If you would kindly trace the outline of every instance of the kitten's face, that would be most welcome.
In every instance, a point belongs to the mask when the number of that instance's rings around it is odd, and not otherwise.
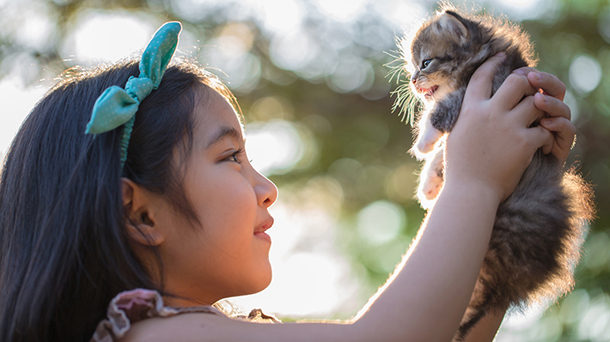
[[[411,75],[411,88],[421,99],[429,103],[440,100],[456,89],[457,85],[455,78],[456,71],[460,67],[458,62],[461,58],[456,57],[468,34],[465,27],[451,15],[445,13],[440,15],[419,31],[413,40],[410,50],[411,59],[408,65],[408,70]]]

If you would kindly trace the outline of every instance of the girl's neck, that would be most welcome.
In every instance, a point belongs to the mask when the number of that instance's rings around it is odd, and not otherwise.
[[[197,301],[193,299],[176,297],[168,296],[163,296],[163,301],[165,305],[166,306],[179,307],[183,307],[206,306],[210,306],[214,303],[210,303],[199,301]]]

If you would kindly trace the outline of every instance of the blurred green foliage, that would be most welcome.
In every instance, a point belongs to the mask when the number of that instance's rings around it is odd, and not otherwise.
[[[277,54],[282,48],[278,32],[266,26],[264,18],[245,11],[238,1],[157,0],[96,0],[0,1],[0,17],[4,23],[0,38],[0,77],[18,72],[27,83],[34,83],[41,78],[49,78],[74,65],[63,47],[79,17],[93,10],[116,11],[145,17],[154,22],[180,20],[188,32],[200,42],[194,55],[205,66],[213,48],[208,45],[235,23],[252,37],[248,52],[254,67],[247,70],[252,76],[247,83],[232,83],[230,72],[225,78],[236,93],[247,122],[281,119],[288,120],[308,132],[309,143],[316,146],[316,153],[307,164],[270,177],[282,190],[304,187],[308,180],[318,177],[330,177],[340,184],[343,193],[339,213],[339,246],[356,266],[364,270],[369,295],[384,282],[415,234],[425,213],[413,199],[419,165],[406,153],[412,141],[410,130],[391,109],[394,99],[389,93],[397,84],[388,82],[386,65],[394,59],[387,52],[395,50],[394,39],[403,32],[398,22],[388,20],[383,1],[365,3],[364,10],[346,20],[332,18],[308,1],[297,1],[301,9],[299,32],[310,38],[306,51],[318,51],[307,59],[303,55]],[[535,325],[500,334],[499,340],[540,341],[610,341],[610,225],[610,106],[610,78],[604,77],[610,68],[610,4],[601,0],[537,1],[542,13],[522,21],[523,28],[530,34],[539,57],[538,69],[555,74],[566,83],[569,91],[566,101],[572,108],[578,138],[569,163],[576,163],[587,180],[594,184],[598,216],[591,226],[581,262],[576,269],[576,291],[549,309]],[[373,245],[356,234],[356,218],[361,209],[378,200],[389,200],[403,207],[405,219],[397,239]],[[44,44],[34,45],[20,37],[21,22],[12,17],[20,9],[34,8],[51,22]],[[275,98],[285,102],[288,108],[274,114],[270,108],[256,109],[257,99]],[[591,91],[578,85],[583,73],[591,72],[587,65],[601,68],[601,75],[593,73],[589,78],[602,77]],[[433,1],[413,3],[402,1],[421,13],[411,13],[413,19],[421,18],[437,7]],[[491,2],[480,4],[493,13],[503,13],[503,7]],[[583,67],[578,68],[574,60],[585,55]],[[25,58],[31,62],[24,67],[18,63]],[[519,15],[509,14],[509,19],[520,20]],[[349,78],[359,73],[362,79],[356,80]],[[353,82],[361,82],[351,88]]]

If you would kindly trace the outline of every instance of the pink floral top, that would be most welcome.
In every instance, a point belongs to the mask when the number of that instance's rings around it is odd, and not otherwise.
[[[223,312],[211,306],[183,307],[172,307],[164,306],[162,297],[157,291],[145,289],[137,289],[123,292],[113,298],[109,305],[107,312],[107,318],[103,320],[98,324],[90,342],[112,342],[124,336],[131,327],[132,324],[145,319],[155,317],[169,317],[184,313],[208,313],[217,315],[227,317]],[[253,309],[248,316],[238,316],[234,318],[245,318],[251,320],[271,322],[280,322],[275,317],[266,315],[259,309]]]

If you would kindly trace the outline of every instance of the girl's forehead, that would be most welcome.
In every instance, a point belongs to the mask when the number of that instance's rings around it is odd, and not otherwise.
[[[220,127],[227,127],[232,128],[239,132],[243,136],[243,127],[238,114],[224,96],[209,88],[206,95],[202,94],[194,111],[195,131],[195,135],[200,136],[207,136],[214,133]]]

